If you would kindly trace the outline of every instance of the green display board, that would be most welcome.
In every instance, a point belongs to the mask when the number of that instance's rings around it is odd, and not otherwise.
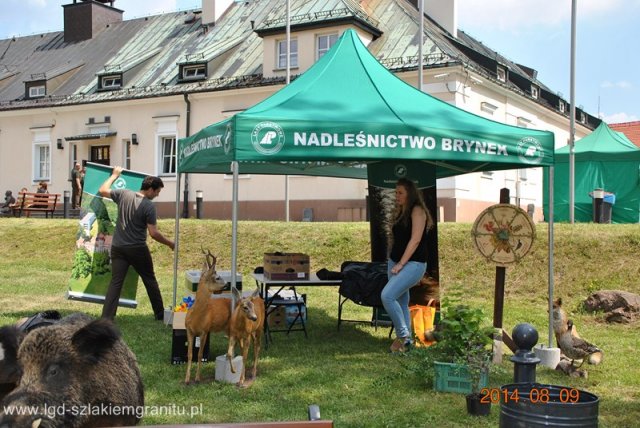
[[[98,191],[101,185],[111,174],[113,168],[97,164],[87,163],[82,196],[81,212],[78,230],[76,235],[74,261],[67,293],[67,299],[103,304],[111,278],[111,264],[110,253],[112,237],[115,227],[117,216],[117,206],[112,200],[99,196]],[[136,296],[138,276],[134,269],[129,269],[123,287],[118,306],[137,308]],[[145,175],[135,172],[124,170],[121,175],[112,185],[113,189],[127,188],[138,192]]]

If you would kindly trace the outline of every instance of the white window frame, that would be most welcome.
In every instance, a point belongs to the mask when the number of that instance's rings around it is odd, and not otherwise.
[[[496,70],[496,74],[497,80],[502,82],[506,82],[507,78],[507,71],[505,67],[498,65]]]
[[[206,69],[205,64],[191,64],[187,65],[182,65],[182,80],[195,80],[202,79],[206,78]]]
[[[579,117],[579,121],[582,123],[586,123],[586,114],[584,112],[580,112]]]
[[[286,69],[286,43],[286,39],[283,40],[278,40],[276,43],[276,63],[278,69]],[[298,42],[297,38],[291,38],[290,41],[291,43],[290,68],[298,67]]]
[[[331,48],[337,41],[339,37],[339,33],[333,33],[329,34],[318,35],[316,39],[316,60],[318,60],[331,49]],[[326,46],[320,46],[323,42]]]
[[[565,105],[564,101],[560,100],[559,103],[559,110],[561,113],[565,113],[566,109],[566,105]]]
[[[480,103],[480,107],[481,111],[490,115],[493,115],[498,108],[498,106],[497,106],[485,101],[484,101]]]
[[[531,126],[532,122],[530,119],[523,117],[517,117],[516,122],[517,126],[520,127],[524,128],[528,128]]]
[[[175,178],[176,176],[175,170],[177,169],[177,148],[178,140],[180,137],[178,131],[178,123],[179,115],[170,115],[172,116],[153,117],[156,124],[155,140],[156,142],[156,175],[165,178]],[[164,167],[165,156],[164,153],[164,147],[166,139],[173,139],[174,144],[173,165],[174,172],[165,172]],[[141,154],[142,147],[136,151]]]
[[[538,99],[539,95],[539,90],[537,86],[533,85],[531,85],[531,94],[532,98],[537,99]]]
[[[101,79],[101,89],[118,89],[122,87],[122,76],[120,75],[110,75],[106,76],[102,76]]]
[[[35,98],[44,97],[46,94],[46,86],[44,85],[36,85],[38,86],[33,86],[29,87],[29,98]]]
[[[34,182],[51,180],[51,128],[39,129],[32,129],[33,134],[32,149],[32,178]]]
[[[177,151],[177,140],[176,136],[170,136],[166,135],[159,137],[159,163],[158,167],[159,171],[159,176],[176,176]],[[170,147],[170,153],[166,155],[166,147],[169,143]],[[166,170],[165,167],[168,160],[168,167]]]

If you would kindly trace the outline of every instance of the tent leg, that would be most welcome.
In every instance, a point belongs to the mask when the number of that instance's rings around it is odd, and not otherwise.
[[[180,203],[180,194],[181,174],[177,172],[176,177],[176,193],[175,216],[174,243],[175,242],[174,252],[173,273],[173,286],[172,303],[171,310],[176,307],[177,291],[177,277],[179,246],[179,221],[180,217],[179,213]]]

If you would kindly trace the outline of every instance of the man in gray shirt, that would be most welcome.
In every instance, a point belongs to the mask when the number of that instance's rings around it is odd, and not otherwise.
[[[142,279],[151,303],[154,314],[156,320],[163,320],[164,306],[158,283],[155,276],[153,261],[146,242],[147,238],[147,230],[154,240],[168,246],[173,250],[175,245],[173,241],[166,238],[157,228],[156,210],[152,200],[159,195],[164,186],[162,181],[159,177],[148,176],[144,179],[139,192],[123,189],[111,189],[112,185],[124,169],[120,167],[114,167],[112,174],[99,188],[99,194],[103,197],[112,199],[118,206],[118,216],[111,247],[112,278],[106,295],[102,314],[102,318],[114,319],[115,317],[122,288],[129,266],[133,267]]]

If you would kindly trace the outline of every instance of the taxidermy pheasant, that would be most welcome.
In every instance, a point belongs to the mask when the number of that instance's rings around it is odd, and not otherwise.
[[[571,320],[568,320],[566,314],[561,306],[562,302],[559,298],[553,305],[553,326],[558,346],[563,354],[568,358],[572,360],[572,366],[575,360],[583,360],[578,367],[581,367],[585,360],[590,364],[598,365],[602,360],[603,354],[602,350],[579,337]]]

